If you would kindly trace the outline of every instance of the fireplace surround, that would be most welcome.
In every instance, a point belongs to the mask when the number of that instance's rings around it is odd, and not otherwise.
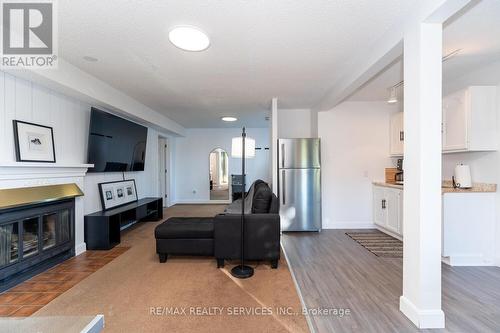
[[[75,255],[75,198],[83,194],[76,184],[57,185],[0,190],[0,291],[3,291]]]

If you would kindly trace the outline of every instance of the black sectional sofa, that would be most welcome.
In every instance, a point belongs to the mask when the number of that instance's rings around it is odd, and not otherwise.
[[[161,262],[166,262],[168,255],[192,255],[215,256],[218,267],[224,267],[224,260],[237,259],[241,258],[241,215],[225,213],[211,218],[202,217],[198,218],[187,217],[171,218],[156,227],[155,232],[157,253]],[[272,268],[277,268],[280,255],[280,228],[279,201],[265,182],[259,180],[254,183],[251,214],[245,214],[245,259],[253,261],[270,261]]]

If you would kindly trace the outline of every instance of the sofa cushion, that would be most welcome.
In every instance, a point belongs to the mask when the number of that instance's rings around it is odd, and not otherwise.
[[[212,217],[185,217],[183,218],[175,217],[167,220],[156,227],[155,232],[155,237],[158,239],[198,239],[213,238],[214,230],[214,223]]]
[[[279,214],[280,209],[279,205],[279,201],[275,194],[273,192],[272,197],[272,198],[269,210],[269,214]]]
[[[265,213],[269,213],[269,210],[271,205],[272,197],[273,193],[268,184],[258,179],[255,184],[254,194],[253,198],[252,207],[252,213],[259,214]]]

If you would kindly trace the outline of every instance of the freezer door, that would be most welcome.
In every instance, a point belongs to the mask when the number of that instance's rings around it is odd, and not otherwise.
[[[279,169],[280,203],[280,207],[281,227],[283,231],[319,231],[321,228],[321,188],[320,169]]]
[[[278,152],[279,156],[278,163],[279,163],[278,168],[320,168],[320,139],[314,138],[307,138],[305,139],[279,139],[278,146]]]

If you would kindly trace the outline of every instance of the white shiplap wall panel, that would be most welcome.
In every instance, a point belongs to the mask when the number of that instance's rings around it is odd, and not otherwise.
[[[29,122],[33,120],[32,113],[32,87],[30,82],[24,80],[20,80],[15,78],[15,115],[18,120],[27,121]]]
[[[51,98],[52,92],[48,89],[37,85],[33,85],[32,98],[33,103],[32,104],[32,118],[33,122],[44,125],[48,125],[51,123],[50,114],[52,106],[51,103]]]
[[[4,94],[5,102],[5,128],[4,135],[4,139],[6,143],[5,149],[5,153],[2,153],[2,160],[11,161],[15,161],[14,137],[13,132],[13,127],[12,122],[16,117],[16,88],[15,84],[16,80],[14,76],[8,74],[4,74],[5,78]]]

